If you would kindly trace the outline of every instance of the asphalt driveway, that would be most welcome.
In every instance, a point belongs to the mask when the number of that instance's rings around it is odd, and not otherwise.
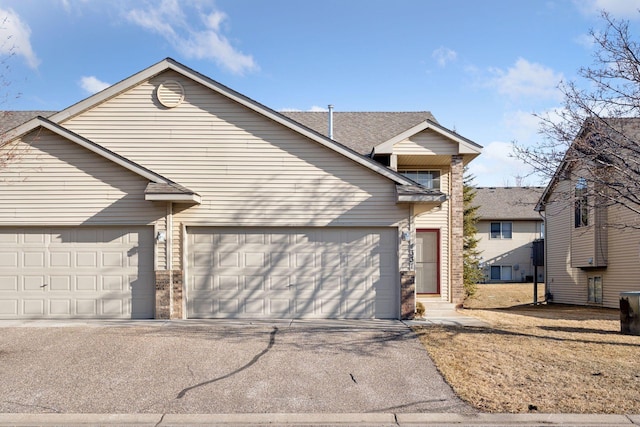
[[[263,413],[328,412],[443,412],[470,413],[476,412],[457,398],[438,373],[427,353],[409,328],[397,321],[321,321],[265,322],[194,321],[76,322],[55,323],[39,322],[17,325],[0,321],[0,412],[123,413]]]

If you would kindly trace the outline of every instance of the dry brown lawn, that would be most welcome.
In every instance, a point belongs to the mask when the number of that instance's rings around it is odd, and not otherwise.
[[[416,331],[441,372],[458,395],[481,411],[521,413],[528,412],[555,413],[640,413],[640,336],[620,335],[619,310],[555,305],[521,305],[523,301],[532,302],[532,285],[481,285],[476,298],[468,303],[464,313],[488,321],[493,326],[486,328],[443,326],[415,327]],[[482,308],[482,300],[489,308]]]

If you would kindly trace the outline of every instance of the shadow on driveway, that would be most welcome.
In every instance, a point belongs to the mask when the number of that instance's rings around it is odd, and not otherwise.
[[[472,413],[476,411],[458,399],[439,374],[414,333],[399,321],[294,321],[270,322],[189,320],[168,322],[66,322],[59,324],[41,322],[29,323],[25,327],[0,325],[0,384],[3,390],[0,400],[0,412],[123,413],[206,413],[385,412],[445,412]]]

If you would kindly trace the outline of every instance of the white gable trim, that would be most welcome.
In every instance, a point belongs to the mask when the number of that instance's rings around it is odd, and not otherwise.
[[[451,140],[458,145],[458,154],[481,154],[482,147],[474,142],[448,129],[447,129],[428,119],[385,142],[374,147],[374,154],[392,154],[394,145],[407,139],[425,130],[429,129]]]
[[[250,109],[306,137],[397,183],[411,186],[411,181],[399,174],[383,166],[371,159],[363,156],[348,148],[320,134],[313,131],[261,104],[185,66],[170,58],[166,58],[158,63],[127,78],[102,91],[59,112],[49,117],[52,122],[60,123],[85,111],[167,70],[172,70]]]

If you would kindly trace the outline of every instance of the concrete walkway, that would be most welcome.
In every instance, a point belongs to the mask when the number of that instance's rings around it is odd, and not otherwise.
[[[265,426],[269,425],[298,426],[433,426],[572,426],[640,426],[640,415],[549,414],[454,414],[432,413],[331,413],[293,414],[280,413],[276,414],[47,414],[0,414],[0,426],[81,426],[99,425],[104,426],[196,426],[200,425],[215,426]]]

